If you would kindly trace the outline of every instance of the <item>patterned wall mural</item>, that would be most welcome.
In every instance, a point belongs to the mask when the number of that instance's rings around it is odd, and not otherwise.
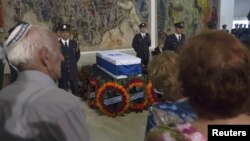
[[[52,30],[54,24],[59,23],[69,23],[72,28],[71,32],[73,38],[77,40],[79,44],[82,51],[89,51],[105,49],[122,48],[126,48],[131,47],[131,43],[133,36],[138,30],[138,25],[142,22],[149,22],[150,0],[3,0],[4,12],[5,34],[9,27],[14,25],[16,21],[23,20],[34,24],[38,24],[46,26]]]
[[[201,30],[208,27],[207,26],[207,25],[214,26],[216,27],[218,23],[218,11],[217,13],[218,5],[218,0],[159,0],[157,1],[158,9],[158,30],[161,31],[168,33],[166,34],[173,33],[174,31],[174,23],[182,21],[186,22],[185,23],[185,27],[184,32],[188,38],[194,35]]]
[[[131,48],[131,42],[134,35],[138,30],[138,24],[142,22],[148,23],[148,29],[150,29],[150,0],[0,0],[0,38],[3,39],[7,34],[8,29],[16,23],[17,21],[22,20],[35,24],[45,26],[52,30],[54,25],[57,23],[69,23],[72,27],[71,33],[73,38],[78,41],[81,51],[92,51],[110,49]],[[202,29],[206,27],[208,23],[216,25],[218,22],[218,0],[157,0],[158,12],[157,10],[158,18],[158,31],[162,31],[168,34],[174,32],[174,23],[180,21],[185,21],[185,34],[189,37],[193,36]],[[160,36],[158,42],[162,42]]]

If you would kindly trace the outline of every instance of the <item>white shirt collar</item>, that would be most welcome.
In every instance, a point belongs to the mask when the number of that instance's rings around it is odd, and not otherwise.
[[[69,39],[65,40],[61,39],[63,41],[61,42],[65,44],[65,41],[68,45],[69,43]]]
[[[175,33],[176,38],[178,39],[180,35],[181,37],[181,34],[179,34]]]

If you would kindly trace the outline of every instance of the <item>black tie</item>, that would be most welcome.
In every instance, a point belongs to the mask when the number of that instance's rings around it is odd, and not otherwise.
[[[67,42],[64,42],[64,46],[68,48],[68,46]]]
[[[178,40],[180,43],[181,39],[181,35],[179,35],[179,38]]]

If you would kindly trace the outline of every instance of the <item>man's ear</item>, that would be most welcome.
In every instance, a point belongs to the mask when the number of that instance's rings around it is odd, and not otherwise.
[[[49,57],[49,52],[47,48],[45,47],[44,46],[41,50],[40,54],[41,58],[41,63],[46,66],[48,65]]]

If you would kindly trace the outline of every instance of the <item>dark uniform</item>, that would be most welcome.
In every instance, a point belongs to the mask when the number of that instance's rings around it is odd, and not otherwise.
[[[222,31],[226,31],[225,32],[229,33],[229,29],[228,31],[227,26],[228,25],[224,24],[222,26]]]
[[[144,33],[145,34],[144,36],[146,37],[143,37],[143,33],[141,31],[140,33],[136,34],[133,39],[132,43],[132,47],[133,47],[136,53],[136,56],[140,58],[141,58],[142,67],[145,67],[146,68],[148,64],[149,60],[149,48],[151,44],[151,42],[150,35],[148,33]],[[147,24],[143,23],[139,25],[140,30],[141,29],[146,27],[146,25]]]
[[[231,31],[231,35],[232,34],[236,37],[238,38],[239,36],[239,30],[238,26],[240,25],[236,24],[235,25],[235,29],[234,27]]]
[[[179,51],[182,44],[184,43],[185,39],[185,35],[182,33],[178,35],[179,37],[179,39],[177,38],[175,34],[177,33],[175,33],[170,35],[166,38],[166,39],[164,43],[163,51],[166,50],[171,50],[177,52]],[[179,28],[180,29],[184,28],[184,24],[185,23],[182,22],[174,24],[175,26],[175,28]]]
[[[59,88],[65,89],[67,92],[68,88],[68,81],[70,84],[71,92],[75,95],[77,95],[78,89],[78,74],[77,63],[80,57],[80,52],[77,46],[77,42],[74,40],[68,39],[68,43],[66,39],[66,43],[65,45],[65,40],[62,39],[59,41],[61,45],[61,51],[64,57],[64,60],[61,65],[61,77],[59,80]],[[68,31],[69,29],[68,25],[62,25],[61,31]]]

